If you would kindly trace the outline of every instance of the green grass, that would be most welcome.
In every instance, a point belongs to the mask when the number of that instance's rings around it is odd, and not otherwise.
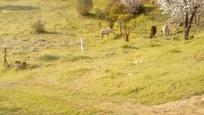
[[[0,14],[0,22],[1,26],[0,31],[1,39],[0,48],[8,47],[8,61],[11,63],[17,60],[27,61],[30,64],[40,66],[34,69],[29,69],[20,71],[10,70],[5,70],[2,66],[0,69],[0,114],[11,114],[21,115],[34,114],[112,114],[112,111],[108,111],[100,108],[100,103],[111,102],[118,104],[127,102],[132,103],[138,103],[148,105],[154,105],[169,102],[196,95],[200,95],[204,93],[204,33],[195,31],[196,27],[192,28],[195,35],[195,39],[187,41],[182,40],[181,34],[175,34],[168,37],[171,38],[178,38],[178,40],[167,40],[159,35],[157,39],[151,40],[147,38],[149,29],[153,25],[157,25],[160,29],[166,18],[161,16],[161,12],[149,5],[146,6],[150,9],[154,9],[153,12],[146,15],[143,14],[136,18],[132,24],[138,24],[130,36],[130,43],[126,43],[123,38],[115,40],[113,35],[103,40],[100,39],[98,24],[99,20],[93,17],[81,17],[76,12],[73,4],[73,0],[48,0],[35,1],[27,0],[19,0],[15,1],[1,1],[0,11],[7,5],[19,5],[22,7],[9,7],[5,9]],[[40,18],[45,23],[46,29],[50,34],[32,35],[31,24]],[[95,0],[95,8],[102,8],[105,1],[99,0]],[[85,45],[85,50],[83,55],[80,50],[80,38],[84,39]],[[106,22],[102,21],[103,28],[107,28]],[[32,7],[28,11],[28,6]],[[116,26],[115,30],[118,30],[118,26]]]

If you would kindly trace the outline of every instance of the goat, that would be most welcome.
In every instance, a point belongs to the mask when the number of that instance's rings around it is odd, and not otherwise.
[[[154,38],[156,35],[157,31],[157,27],[156,26],[152,26],[151,28],[150,35],[150,39]]]
[[[111,33],[115,34],[114,30],[112,29],[102,29],[100,32],[102,39],[103,41],[103,39],[105,36],[106,34],[108,37]]]
[[[169,25],[165,24],[162,28],[163,35],[166,36],[170,34],[170,32]]]

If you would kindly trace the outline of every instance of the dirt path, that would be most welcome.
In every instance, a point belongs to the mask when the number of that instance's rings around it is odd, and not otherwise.
[[[101,104],[97,106],[101,109],[110,111],[117,115],[204,115],[204,95],[202,96],[196,96],[188,99],[171,102],[164,104],[148,107],[146,106],[137,104],[137,105],[129,103],[125,103],[117,104],[110,102],[105,103],[101,103]]]

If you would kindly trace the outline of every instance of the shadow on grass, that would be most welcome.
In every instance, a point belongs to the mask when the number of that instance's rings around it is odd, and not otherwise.
[[[90,14],[87,14],[81,17],[91,19],[96,19],[98,20],[99,18],[95,15],[97,14],[92,13],[88,13]]]
[[[148,45],[150,46],[148,47],[153,47],[151,48],[157,47],[161,47],[162,45],[157,43],[153,43]]]
[[[72,56],[68,59],[66,60],[71,61],[73,61],[71,62],[83,60],[92,59],[92,57],[86,56]]]
[[[123,45],[122,48],[125,49],[140,49],[140,47],[136,47],[131,45]]]
[[[144,13],[146,15],[148,15],[152,13],[156,10],[156,7],[154,6],[144,6],[144,10],[145,8]]]
[[[20,11],[33,10],[40,10],[40,8],[38,7],[32,6],[28,6],[14,5],[16,6],[12,5],[7,5],[5,6],[0,6],[0,10],[7,10],[16,11]]]
[[[39,56],[38,60],[46,62],[58,61],[60,58],[54,55],[45,55],[40,57]]]
[[[15,107],[11,108],[0,106],[0,114],[3,115],[8,115],[17,113],[23,109],[21,108]]]
[[[59,32],[47,31],[43,31],[41,32],[31,32],[31,34],[36,35],[47,35],[45,34],[50,35],[56,35],[63,34]]]
[[[51,32],[47,31],[43,34],[50,34],[57,35],[62,33],[56,32]]]
[[[177,49],[173,49],[168,52],[173,53],[181,53],[183,51],[181,50]]]

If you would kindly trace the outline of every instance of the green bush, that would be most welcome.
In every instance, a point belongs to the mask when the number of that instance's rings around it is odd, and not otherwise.
[[[37,34],[41,34],[46,32],[45,29],[44,24],[39,20],[35,22],[32,24],[33,33]]]
[[[79,14],[85,16],[83,15],[88,15],[90,11],[93,7],[93,4],[92,0],[76,0],[76,8]]]

